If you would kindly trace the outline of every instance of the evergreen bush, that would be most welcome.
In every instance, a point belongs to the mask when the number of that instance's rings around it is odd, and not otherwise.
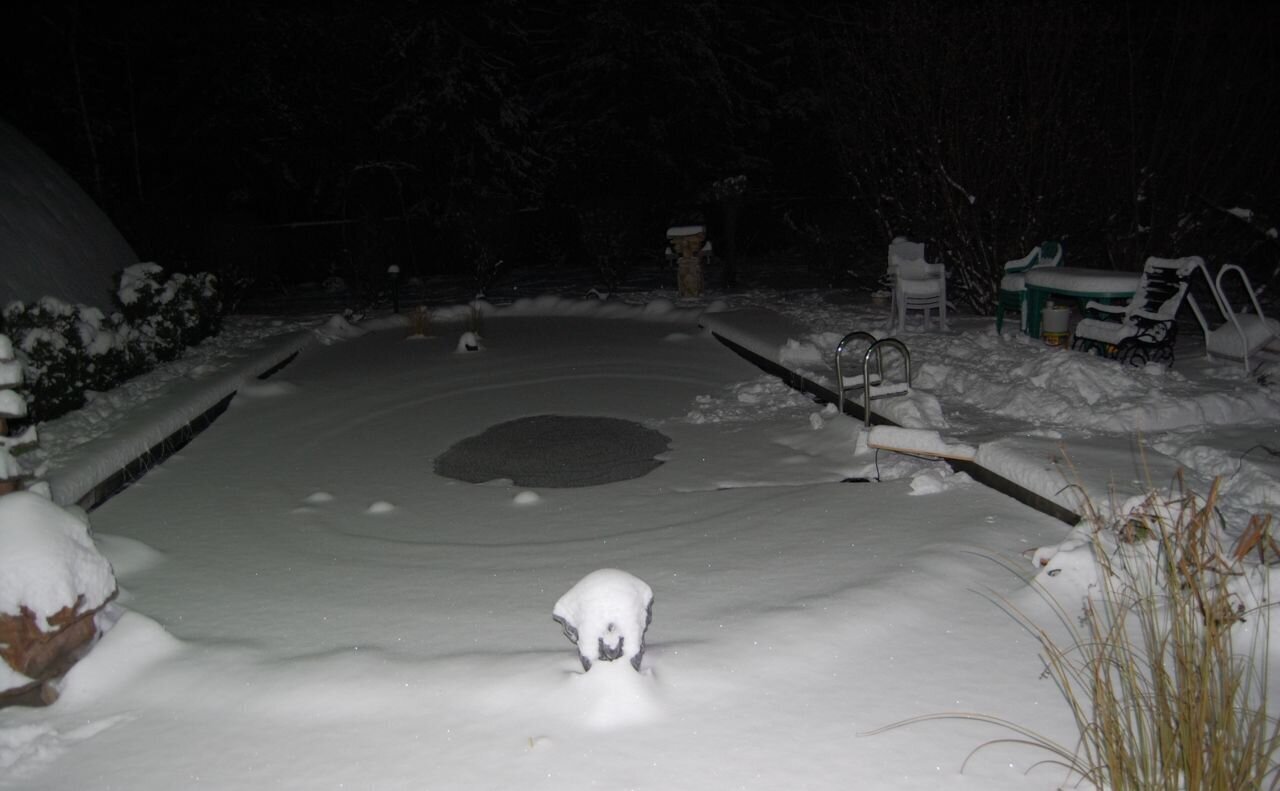
[[[107,391],[163,362],[178,358],[185,349],[217,333],[221,328],[222,306],[215,276],[207,273],[194,274],[168,273],[155,263],[140,263],[124,269],[117,277],[116,303],[120,310],[108,316],[98,308],[69,304],[48,296],[34,303],[12,302],[0,313],[0,330],[10,337],[24,369],[24,383],[20,391],[27,401],[29,418],[33,423],[53,419],[85,405],[87,391]]]

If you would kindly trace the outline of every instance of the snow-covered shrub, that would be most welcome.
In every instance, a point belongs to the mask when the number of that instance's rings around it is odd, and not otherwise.
[[[146,356],[130,340],[136,332],[124,322],[122,316],[118,313],[107,316],[98,308],[78,305],[78,327],[82,344],[88,358],[86,385],[88,390],[105,391],[147,370],[148,362]]]
[[[136,264],[119,273],[116,300],[122,310],[107,317],[99,308],[69,304],[48,296],[34,303],[11,302],[0,316],[0,330],[10,336],[25,372],[21,394],[25,396],[31,421],[50,420],[84,405],[86,390],[106,391],[160,363],[177,358],[184,350],[220,330],[221,302],[213,274],[167,274],[156,264]]]
[[[553,619],[561,625],[566,636],[578,646],[579,657],[584,669],[589,671],[594,661],[610,661],[627,658],[635,669],[639,671],[644,651],[644,636],[652,617],[653,592],[646,583],[627,572],[615,569],[600,569],[584,577],[559,599],[553,609]]]
[[[15,344],[15,350],[24,367],[24,382],[20,391],[26,399],[30,416],[35,421],[76,409],[83,405],[89,378],[89,359],[82,338],[77,309],[73,306],[47,296],[36,303],[26,304],[16,301],[5,307],[3,329]]]
[[[184,349],[217,332],[221,322],[221,305],[215,276],[207,273],[188,275],[181,273],[167,273],[159,265],[152,263],[139,263],[125,269],[119,275],[115,296],[124,320],[133,330],[129,341],[137,351],[154,361],[167,361],[177,358]]]
[[[95,547],[85,520],[33,492],[16,492],[0,497],[0,660],[0,704],[11,702],[51,703],[57,692],[46,685],[63,675],[100,634],[95,614],[115,596],[117,588],[112,568]],[[29,692],[38,693],[29,699],[22,696]]]

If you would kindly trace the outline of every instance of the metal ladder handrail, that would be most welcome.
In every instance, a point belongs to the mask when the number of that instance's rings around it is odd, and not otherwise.
[[[1242,360],[1245,371],[1249,370],[1248,358],[1249,348],[1247,335],[1237,319],[1235,310],[1226,299],[1225,293],[1222,288],[1223,276],[1230,271],[1237,272],[1241,280],[1258,319],[1266,325],[1267,319],[1257,298],[1256,294],[1246,273],[1238,264],[1224,264],[1220,270],[1215,281],[1215,289],[1225,316],[1235,329],[1240,339],[1242,354]]]
[[[905,344],[896,338],[891,337],[876,341],[867,351],[864,356],[864,381],[866,385],[863,390],[864,398],[864,426],[869,429],[871,425],[871,400],[879,398],[894,397],[907,394],[910,390],[912,373],[909,349]],[[872,395],[869,374],[870,359],[873,352],[877,355],[877,366],[881,377],[880,384],[884,382],[884,376],[881,345],[887,345],[898,350],[904,358],[906,377],[906,390]]]
[[[1237,273],[1257,317],[1263,322],[1267,321],[1247,274],[1238,264],[1223,264],[1216,277],[1211,276],[1206,266],[1201,263],[1196,266],[1201,272],[1224,323],[1216,329],[1223,329],[1227,324],[1231,325],[1240,341],[1241,361],[1245,371],[1249,371],[1249,349],[1248,336],[1238,320],[1237,313],[1227,298],[1223,286],[1223,277],[1231,272]],[[1211,334],[1217,331],[1210,328],[1207,320],[1194,299],[1188,294],[1189,301],[1206,339],[1206,353],[1211,355],[1208,342]]]
[[[864,417],[867,426],[870,426],[870,402],[874,399],[904,395],[909,391],[912,373],[909,350],[904,343],[895,338],[877,339],[871,332],[861,331],[853,331],[844,336],[836,346],[834,364],[837,382],[838,409],[843,415],[846,390],[861,387],[863,391]],[[906,390],[872,394],[872,388],[884,384],[885,374],[883,359],[883,350],[885,346],[896,349],[904,359],[906,375]],[[863,356],[861,384],[846,387],[842,361],[845,350],[854,340],[865,340],[871,342]],[[875,373],[878,378],[872,382],[871,358],[875,355]]]
[[[834,364],[837,380],[838,406],[842,414],[844,410],[844,397],[845,389],[841,360],[846,346],[855,339],[865,339],[869,341],[868,351],[875,346],[878,340],[872,333],[864,331],[853,331],[844,336],[836,346]],[[864,360],[863,388],[868,387],[872,384],[867,378],[867,367]],[[879,356],[877,360],[878,367],[877,371],[881,378],[876,384],[883,380],[883,372],[879,365],[880,361]]]

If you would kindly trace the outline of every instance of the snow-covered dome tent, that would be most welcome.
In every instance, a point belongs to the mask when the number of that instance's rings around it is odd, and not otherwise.
[[[0,307],[13,300],[34,301],[46,296],[107,309],[111,306],[112,279],[116,272],[138,261],[133,249],[89,195],[53,160],[10,125],[0,119]]]

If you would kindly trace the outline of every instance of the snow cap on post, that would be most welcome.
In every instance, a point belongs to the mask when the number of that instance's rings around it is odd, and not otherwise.
[[[22,363],[16,359],[11,341],[7,336],[0,334],[0,495],[15,491],[23,471],[10,450],[35,443],[35,426],[29,426],[16,437],[9,437],[8,420],[25,417],[27,413],[27,404],[15,388],[23,382]]]
[[[0,418],[18,418],[26,415],[26,404],[13,389],[23,383],[23,371],[21,362],[16,359],[12,343],[6,335],[0,334]]]
[[[584,669],[589,671],[593,662],[627,658],[635,669],[639,671],[644,649],[644,636],[651,620],[653,597],[652,589],[642,580],[624,571],[605,568],[590,573],[576,584],[558,600],[553,609],[553,619],[561,625],[566,636],[578,646],[578,654]]]

